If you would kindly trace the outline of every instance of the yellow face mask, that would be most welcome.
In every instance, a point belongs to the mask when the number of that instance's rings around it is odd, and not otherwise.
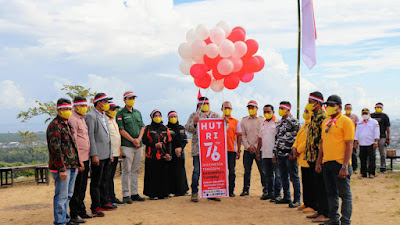
[[[382,113],[383,109],[381,108],[375,108],[376,113]]]
[[[170,118],[169,121],[170,123],[175,124],[179,121],[178,120],[177,118]]]
[[[68,120],[71,116],[72,115],[72,111],[70,110],[66,110],[64,111],[60,111],[60,116],[64,119]]]
[[[265,119],[269,120],[273,117],[273,113],[265,113],[264,115]]]
[[[307,103],[306,108],[309,112],[313,111],[315,109],[315,105],[313,104]]]
[[[311,118],[309,117],[311,117],[309,113],[303,113],[303,119],[307,120]]]
[[[336,114],[337,107],[334,107],[328,106],[326,109],[328,116],[330,116]]]
[[[152,120],[156,123],[161,123],[162,119],[161,117],[154,117]]]
[[[117,111],[115,110],[111,111],[107,111],[107,115],[112,118],[113,118],[117,115]]]
[[[282,117],[286,115],[287,110],[285,110],[279,109],[279,111],[278,113],[280,114],[278,115]]]
[[[349,115],[350,115],[352,111],[350,110],[345,110],[346,114]]]
[[[208,112],[210,107],[208,104],[204,104],[203,106],[202,104],[201,111],[204,112]]]
[[[135,100],[125,100],[126,105],[130,107],[133,107],[135,103]]]
[[[257,109],[249,109],[248,111],[250,116],[256,115],[257,113]]]
[[[79,113],[81,115],[85,115],[87,111],[88,108],[86,107],[77,107],[77,113]]]
[[[224,111],[224,115],[230,116],[232,111],[231,109],[224,109],[223,113]]]
[[[110,107],[110,106],[107,102],[106,104],[102,104],[101,109],[104,111],[108,111]]]

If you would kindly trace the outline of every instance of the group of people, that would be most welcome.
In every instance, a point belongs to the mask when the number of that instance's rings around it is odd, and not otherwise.
[[[88,103],[84,97],[77,97],[72,101],[62,98],[57,101],[57,115],[49,125],[47,131],[47,137],[49,152],[49,167],[55,182],[54,211],[54,224],[67,224],[84,223],[86,219],[105,216],[103,211],[117,210],[118,205],[130,204],[134,201],[145,201],[138,193],[138,175],[143,156],[142,144],[144,144],[145,160],[144,194],[153,200],[186,195],[189,190],[186,177],[184,149],[187,143],[186,131],[192,134],[192,145],[193,169],[191,187],[191,202],[198,202],[200,171],[199,149],[197,125],[201,118],[221,118],[221,115],[210,110],[210,100],[206,97],[199,97],[195,111],[190,116],[185,126],[180,125],[177,112],[171,110],[168,114],[168,125],[163,124],[161,111],[156,109],[150,113],[152,123],[145,126],[140,112],[134,107],[136,95],[130,91],[124,93],[125,108],[121,108],[110,101],[113,99],[102,93],[97,94],[93,101],[94,109],[87,113]],[[371,114],[368,109],[363,109],[361,113],[363,119],[360,123],[357,116],[351,113],[351,104],[346,104],[344,108],[346,113],[342,115],[342,102],[340,96],[332,95],[325,102],[321,92],[314,92],[309,94],[308,103],[303,114],[305,122],[301,127],[298,120],[291,115],[291,103],[283,100],[279,105],[277,118],[274,107],[268,104],[263,107],[263,116],[258,115],[258,103],[252,100],[247,103],[248,115],[240,121],[232,116],[233,105],[228,101],[222,103],[221,109],[226,125],[229,196],[234,198],[236,160],[240,159],[243,145],[244,184],[240,196],[246,196],[250,194],[251,173],[253,162],[256,162],[261,178],[263,193],[260,199],[282,204],[288,204],[290,208],[297,208],[307,213],[307,217],[316,222],[335,224],[351,224],[352,196],[350,186],[350,177],[357,164],[356,148],[360,145],[361,176],[373,178],[375,174],[375,149],[379,147],[381,155],[381,172],[385,173],[385,145],[390,143],[390,122],[388,116],[382,112],[383,104],[379,103],[375,105],[375,113]],[[122,202],[117,198],[114,191],[114,177],[119,158],[122,158]],[[87,212],[84,203],[89,171],[90,177],[91,213]],[[339,204],[339,196],[342,200],[341,217],[338,212]],[[290,183],[292,183],[294,193],[292,199]],[[221,201],[221,198],[207,198],[214,201]],[[303,195],[303,204],[301,204],[301,191]],[[299,166],[301,171],[301,183],[299,173]],[[70,206],[70,215],[66,212]]]

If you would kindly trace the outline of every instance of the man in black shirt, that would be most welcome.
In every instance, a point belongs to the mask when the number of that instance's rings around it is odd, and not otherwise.
[[[375,113],[371,113],[371,118],[373,118],[378,121],[380,128],[380,138],[378,144],[378,146],[380,154],[380,161],[381,159],[380,168],[380,172],[382,173],[386,173],[386,146],[390,144],[390,121],[388,116],[384,113],[382,113],[383,109],[383,104],[378,102],[375,106]]]

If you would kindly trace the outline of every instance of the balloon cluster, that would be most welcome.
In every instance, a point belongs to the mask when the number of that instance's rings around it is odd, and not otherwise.
[[[190,75],[194,78],[194,82],[197,87],[205,89],[209,87],[215,92],[219,92],[226,88],[231,90],[237,88],[240,82],[247,83],[253,80],[255,72],[261,71],[265,63],[263,57],[254,55],[258,50],[258,43],[253,39],[246,39],[246,32],[244,28],[238,26],[233,28],[225,21],[220,21],[211,31],[206,25],[202,24],[198,25],[196,29],[190,29],[186,34],[186,41],[179,46],[178,51],[183,60],[179,68],[183,74]]]

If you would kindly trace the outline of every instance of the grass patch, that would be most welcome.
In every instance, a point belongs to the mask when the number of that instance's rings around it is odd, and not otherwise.
[[[376,194],[378,192],[375,190],[368,190],[368,194]]]
[[[400,188],[400,184],[389,184],[391,185],[386,185],[385,188],[388,189],[396,189]]]

